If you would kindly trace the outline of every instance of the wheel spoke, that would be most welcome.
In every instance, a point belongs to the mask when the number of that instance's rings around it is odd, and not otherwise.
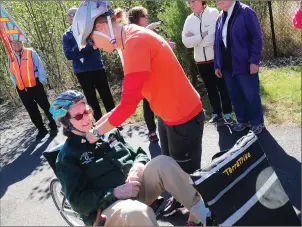
[[[84,224],[79,214],[73,210],[72,209],[64,194],[62,190],[62,187],[58,179],[55,179],[51,181],[50,186],[50,190],[52,198],[56,207],[60,214],[67,223],[71,226],[83,226]]]

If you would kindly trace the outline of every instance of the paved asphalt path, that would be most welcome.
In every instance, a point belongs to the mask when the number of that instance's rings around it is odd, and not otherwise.
[[[38,143],[34,141],[35,129],[27,123],[20,124],[18,119],[11,116],[8,120],[12,123],[8,127],[0,126],[1,135],[0,174],[0,196],[1,200],[0,221],[1,226],[11,225],[60,226],[66,225],[65,221],[60,216],[54,205],[49,192],[49,184],[54,175],[52,171],[42,156],[42,152],[48,147],[65,140],[61,134],[54,138],[47,137]],[[269,159],[298,213],[301,211],[301,128],[297,127],[275,126],[270,126],[267,131],[261,135],[260,141],[266,152]],[[204,128],[202,166],[209,163],[213,155],[221,150],[229,149],[242,134],[230,134],[227,128],[223,127],[218,129],[212,125],[208,125]],[[146,134],[146,128],[142,125],[138,124],[125,126],[122,132],[125,136],[128,142],[134,146],[141,146],[148,151],[154,156],[160,152],[159,144],[149,144]],[[185,215],[178,215],[173,218],[165,219],[161,221],[160,225],[185,225]]]

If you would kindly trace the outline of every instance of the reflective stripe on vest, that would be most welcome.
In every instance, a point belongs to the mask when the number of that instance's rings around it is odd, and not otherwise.
[[[20,61],[20,65],[17,58],[14,54],[14,61],[10,61],[10,72],[15,76],[16,82],[18,89],[23,90],[26,88],[30,87],[34,87],[36,84],[36,80],[34,70],[34,66],[32,56],[32,50],[30,49],[24,48]]]

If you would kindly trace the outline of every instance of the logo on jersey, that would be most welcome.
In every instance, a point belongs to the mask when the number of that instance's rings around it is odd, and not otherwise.
[[[82,164],[88,164],[96,157],[93,157],[92,152],[86,152],[82,154],[80,158],[80,161],[82,161]]]

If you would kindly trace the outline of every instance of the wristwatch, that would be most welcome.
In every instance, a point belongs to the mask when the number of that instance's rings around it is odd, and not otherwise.
[[[96,128],[93,128],[92,134],[96,137],[99,138],[101,138],[101,136],[99,132]]]

